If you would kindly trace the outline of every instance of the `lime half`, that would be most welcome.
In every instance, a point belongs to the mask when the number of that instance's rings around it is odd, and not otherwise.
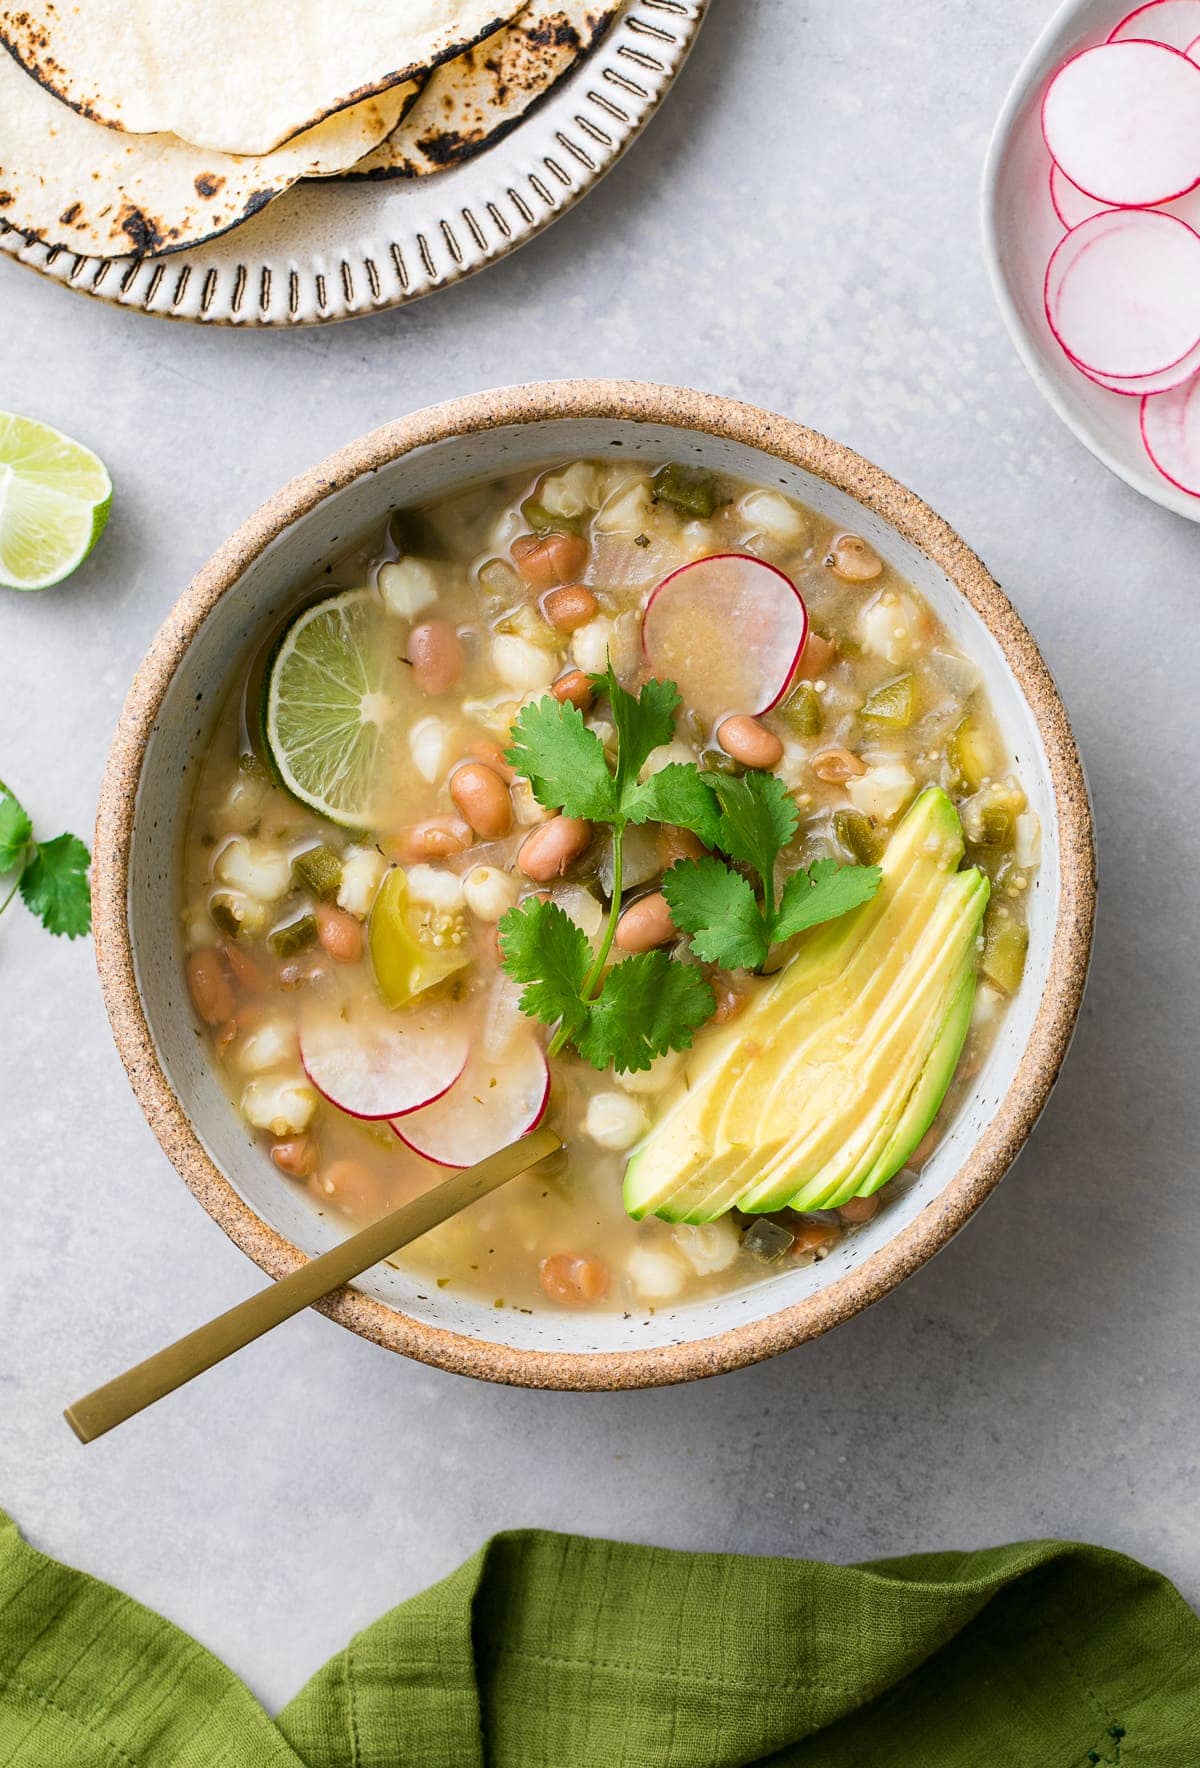
[[[103,532],[111,506],[112,486],[106,468],[94,453],[49,426],[18,415],[0,412],[0,585],[24,591],[38,591],[64,580],[83,561]]]
[[[386,615],[374,593],[365,588],[343,592],[304,610],[285,631],[270,664],[264,690],[264,738],[282,783],[297,798],[337,824],[364,831],[378,825],[388,794],[390,755],[404,706],[412,691],[398,657]]]

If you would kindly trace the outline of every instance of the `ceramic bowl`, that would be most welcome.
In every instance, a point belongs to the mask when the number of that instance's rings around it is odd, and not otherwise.
[[[982,189],[982,228],[985,259],[996,300],[1018,353],[1033,382],[1054,411],[1094,455],[1126,483],[1155,502],[1195,521],[1200,520],[1200,500],[1178,489],[1156,471],[1142,443],[1139,424],[1141,401],[1099,387],[1073,367],[1050,331],[1042,300],[1047,261],[1065,231],[1049,198],[1050,157],[1043,138],[1040,117],[1042,97],[1056,70],[1076,51],[1104,41],[1117,23],[1131,11],[1136,0],[1067,0],[1052,17],[1018,72],[996,123],[986,159]]]
[[[323,1304],[330,1316],[373,1341],[459,1373],[534,1386],[595,1389],[653,1385],[719,1372],[763,1358],[817,1335],[884,1295],[946,1243],[1000,1180],[1036,1121],[1064,1058],[1085,983],[1094,908],[1093,834],[1084,777],[1064,709],[1035,643],[982,563],[930,508],[868,461],[800,425],[720,397],[633,383],[569,382],[497,390],[439,406],[373,431],[293,482],[254,515],[205,566],[175,606],[136,677],[114,738],[98,814],[94,877],[96,940],[101,981],[117,1042],[136,1093],[165,1151],[203,1206],[263,1269],[277,1278],[334,1243],[338,1226],[280,1177],[231,1105],[196,1033],[182,980],[178,856],[192,783],[225,683],[313,567],[383,520],[388,511],[470,481],[578,455],[692,461],[784,489],[867,539],[926,596],[961,648],[978,663],[1043,828],[1044,859],[1031,897],[1029,967],[994,1047],[919,1180],[819,1264],[777,1272],[736,1293],[627,1318],[618,1313],[522,1315],[426,1285],[418,1275],[383,1265]]]

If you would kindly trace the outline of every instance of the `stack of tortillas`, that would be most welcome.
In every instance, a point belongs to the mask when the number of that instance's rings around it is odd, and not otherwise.
[[[236,227],[303,177],[340,175],[363,179],[423,176],[453,167],[507,133],[600,40],[623,0],[294,0],[286,7],[222,0],[0,0],[0,121],[0,218],[32,239],[90,256],[158,255],[192,245]]]

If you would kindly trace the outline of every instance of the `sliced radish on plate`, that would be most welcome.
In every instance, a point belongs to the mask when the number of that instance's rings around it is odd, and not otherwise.
[[[747,554],[720,554],[685,565],[664,579],[651,595],[643,620],[643,646],[654,675],[676,682],[687,708],[714,720],[723,714],[766,712],[782,698],[797,666],[808,634],[808,615],[797,588],[781,570]]]
[[[375,1120],[393,1119],[427,1106],[449,1090],[466,1068],[470,1041],[468,1030],[459,1017],[445,1010],[433,1009],[398,1014],[372,1014],[350,1021],[333,1012],[311,1014],[301,1026],[300,1045],[302,1062],[311,1082],[326,1099],[352,1117]]]
[[[1200,342],[1177,363],[1157,374],[1131,377],[1103,376],[1073,361],[1073,366],[1095,384],[1128,397],[1140,398],[1171,390],[1189,380],[1200,371]]]
[[[550,1091],[549,1067],[542,1049],[533,1033],[523,1027],[500,1056],[489,1053],[482,1041],[473,1049],[462,1074],[440,1099],[393,1124],[396,1134],[411,1150],[440,1165],[459,1168],[470,1166],[536,1128],[545,1113]]]
[[[1050,177],[1050,196],[1052,205],[1059,219],[1068,230],[1075,228],[1098,213],[1102,213],[1111,207],[1088,196],[1071,183],[1056,162],[1052,162]]]
[[[1148,40],[1186,51],[1200,33],[1200,0],[1148,0],[1120,21],[1109,35],[1108,42],[1130,39]]]
[[[1146,210],[1113,210],[1095,216],[1067,234],[1055,249],[1047,268],[1044,291],[1045,308],[1050,327],[1067,354],[1094,374],[1120,378],[1158,374],[1182,360],[1200,339],[1200,235],[1175,217]]]
[[[1154,42],[1125,40],[1082,51],[1058,70],[1042,101],[1042,130],[1051,155],[1074,185],[1101,203],[1150,206],[1181,196],[1200,181],[1200,67],[1180,51]]]
[[[1157,470],[1175,486],[1192,496],[1200,496],[1200,380],[1194,379],[1185,385],[1144,399],[1141,412],[1141,432],[1146,449]]]

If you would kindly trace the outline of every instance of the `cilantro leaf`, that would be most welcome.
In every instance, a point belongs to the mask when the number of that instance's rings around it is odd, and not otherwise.
[[[32,824],[30,818],[12,793],[0,783],[0,875],[11,871],[22,858],[32,838]]]
[[[871,899],[879,888],[883,872],[878,866],[843,866],[831,858],[823,858],[789,876],[784,887],[773,934],[774,940],[782,941],[805,929],[839,917]]]
[[[610,1066],[620,1073],[648,1070],[653,1060],[671,1050],[691,1048],[694,1031],[712,1015],[715,1003],[713,991],[696,966],[672,961],[662,950],[630,956],[609,970],[599,997],[591,1003],[587,1022],[575,1039],[583,1058],[600,1070]]]
[[[516,980],[526,985],[520,997],[521,1011],[549,1026],[563,1024],[572,1036],[587,1019],[589,1008],[583,996],[584,981],[593,956],[587,937],[558,905],[536,899],[506,912],[498,926],[505,970]]]
[[[750,864],[760,874],[770,903],[775,862],[780,851],[792,840],[798,827],[799,813],[782,780],[771,772],[754,771],[739,777],[714,775],[712,785],[722,812],[718,846],[734,859]]]
[[[505,758],[523,775],[529,778],[536,799],[546,808],[563,810],[568,816],[594,821],[612,820],[617,810],[617,793],[600,737],[586,727],[581,712],[568,702],[562,704],[548,695],[524,707],[512,727],[512,741]]]
[[[697,834],[707,847],[717,846],[719,838],[720,816],[718,803],[705,777],[693,763],[671,763],[627,793],[624,808],[629,821],[636,824],[655,821],[687,829]]]
[[[680,862],[665,874],[662,887],[676,927],[690,935],[693,949],[703,961],[734,968],[758,968],[765,962],[769,948],[768,932],[750,881],[714,856],[704,856],[700,860]]]
[[[48,842],[38,844],[20,879],[20,893],[27,906],[39,917],[49,932],[73,938],[89,933],[91,925],[91,901],[87,875],[90,859],[87,847],[74,835],[64,834]]]
[[[670,742],[674,736],[675,716],[681,697],[674,682],[650,678],[635,697],[619,685],[610,663],[604,674],[590,678],[598,690],[608,698],[618,738],[616,789],[619,803],[636,784],[639,772],[653,750]]]

